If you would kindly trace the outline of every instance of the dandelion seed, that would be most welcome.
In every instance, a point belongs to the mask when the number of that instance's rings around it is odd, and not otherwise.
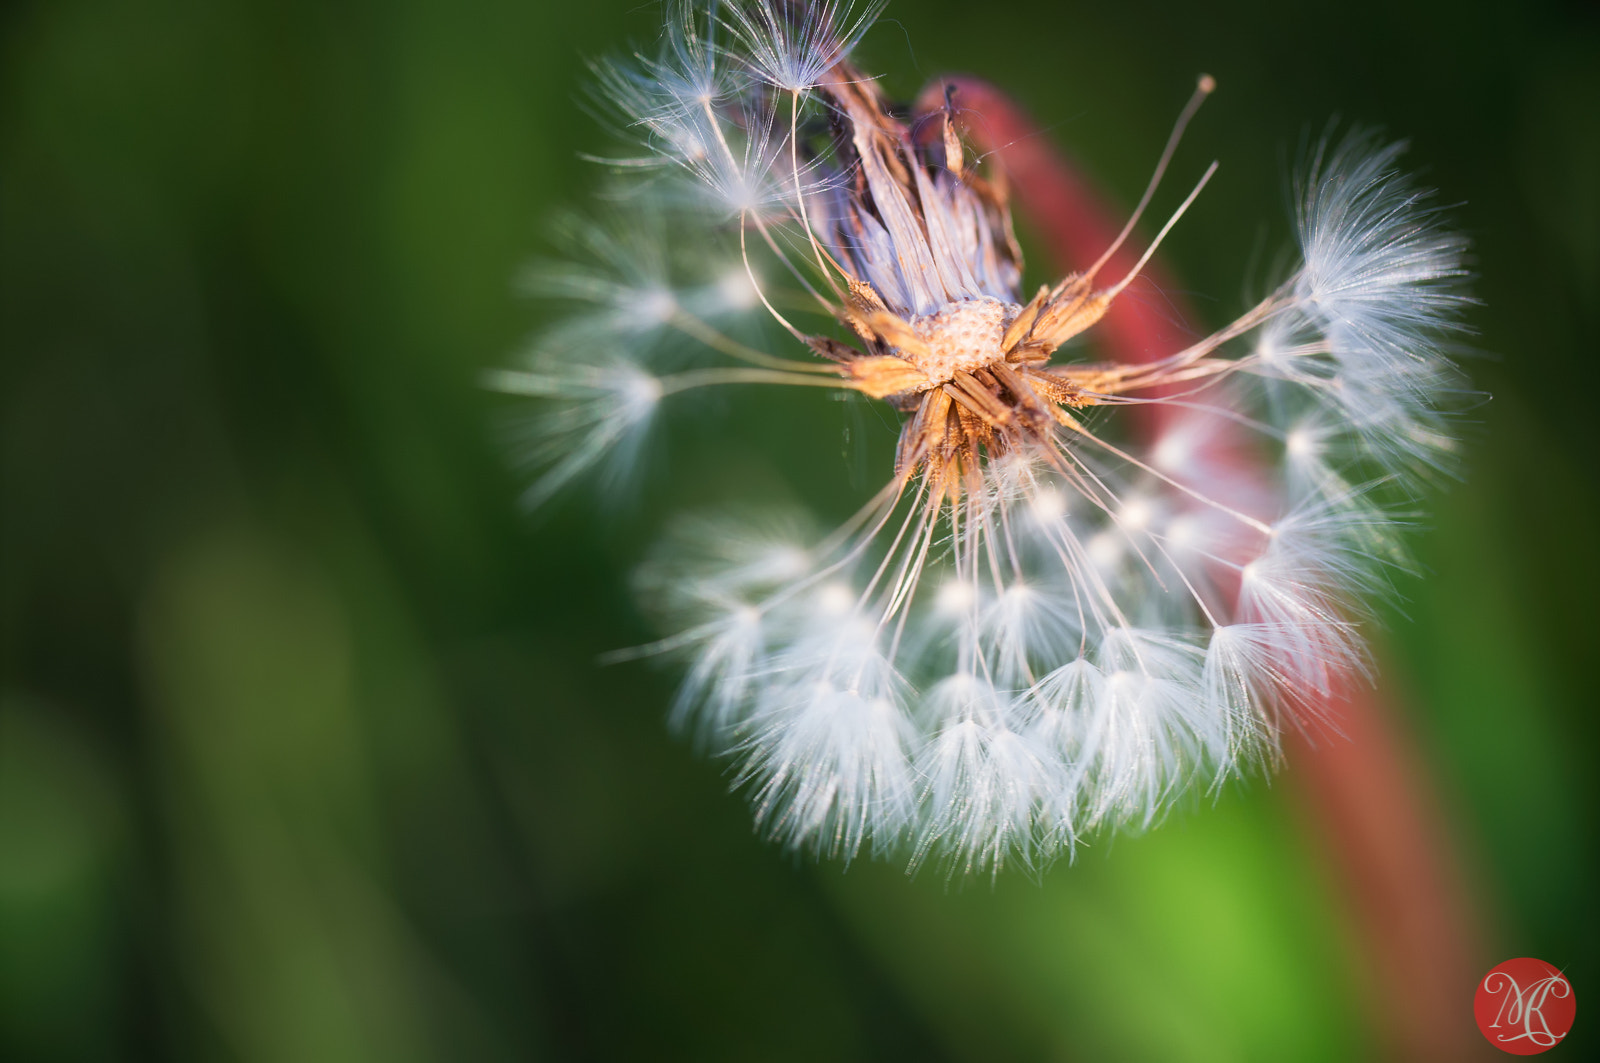
[[[728,5],[726,19],[745,51],[743,56],[753,74],[778,89],[800,94],[813,88],[820,78],[844,59],[885,7],[888,0],[871,0],[858,10],[852,0],[812,0],[808,3],[795,3],[790,0],[738,0]]]
[[[545,470],[524,496],[524,504],[536,509],[577,476],[600,466],[606,479],[625,479],[662,395],[660,380],[621,358],[607,362],[554,364],[532,371],[499,371],[485,379],[489,387],[509,394],[556,400],[537,421],[521,426],[513,445],[521,462]]]
[[[1443,351],[1465,305],[1465,243],[1396,165],[1403,147],[1363,133],[1323,142],[1308,159],[1297,190],[1300,264],[1233,324],[1138,366],[1087,362],[1062,351],[1106,315],[1217,169],[1202,171],[1127,273],[1104,275],[1154,199],[1184,125],[1216,84],[1202,77],[1127,227],[1090,268],[1027,293],[1004,182],[970,161],[955,99],[900,120],[849,54],[882,6],[825,0],[674,4],[657,53],[600,67],[601,84],[651,157],[624,164],[614,203],[639,217],[629,241],[590,236],[589,264],[544,272],[543,288],[589,308],[543,337],[530,369],[497,374],[489,383],[543,404],[528,433],[536,503],[596,467],[622,470],[656,409],[688,391],[746,383],[831,388],[883,401],[902,416],[898,453],[884,485],[842,528],[818,538],[796,521],[688,521],[639,582],[678,631],[647,651],[685,654],[689,668],[672,720],[732,762],[762,830],[787,844],[839,859],[894,850],[962,872],[1047,864],[1095,828],[1145,828],[1190,789],[1213,789],[1241,771],[1277,759],[1279,731],[1316,712],[1344,675],[1367,668],[1356,622],[1406,559],[1397,541],[1417,478],[1452,454],[1446,405],[1460,385]],[[746,342],[735,323],[742,313],[765,314],[796,342]],[[713,361],[646,371],[666,334]],[[1241,473],[1244,453],[1280,456],[1275,475]],[[1155,407],[1157,432],[1130,430],[1127,406]],[[697,278],[685,283],[678,262],[699,256]]]

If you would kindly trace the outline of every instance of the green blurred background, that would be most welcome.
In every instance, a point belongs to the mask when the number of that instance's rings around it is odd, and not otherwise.
[[[0,14],[0,329],[0,567],[0,1058],[29,1060],[1000,1059],[1354,1059],[1375,1050],[1351,916],[1290,777],[1245,783],[1144,837],[1102,840],[1036,881],[1014,874],[964,885],[882,864],[814,865],[755,838],[723,771],[665,733],[671,669],[596,665],[597,654],[651,637],[627,594],[628,573],[671,509],[753,491],[844,514],[882,474],[884,419],[819,394],[740,397],[714,424],[669,418],[647,487],[619,507],[576,496],[530,518],[492,428],[506,407],[475,386],[480,369],[505,361],[548,311],[512,295],[517,267],[542,249],[550,211],[585,195],[606,139],[579,107],[584,57],[652,34],[658,13],[631,0],[425,2],[18,2]],[[1123,206],[1136,197],[1171,120],[1202,69],[1223,86],[1189,134],[1179,172],[1219,157],[1221,174],[1169,242],[1168,264],[1210,325],[1232,316],[1250,269],[1284,240],[1285,158],[1333,113],[1414,137],[1412,161],[1458,210],[1480,258],[1473,379],[1494,397],[1470,426],[1466,482],[1439,496],[1379,650],[1487,914],[1494,958],[1531,954],[1565,966],[1581,1001],[1565,1059],[1592,1051],[1596,945],[1596,399],[1600,293],[1600,21],[1588,5],[1424,3],[1108,5],[899,0],[861,54],[905,98],[935,72],[972,71],[1007,87]]]

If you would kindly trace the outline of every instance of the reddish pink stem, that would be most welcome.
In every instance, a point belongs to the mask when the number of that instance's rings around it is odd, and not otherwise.
[[[1486,1049],[1470,1020],[1475,979],[1486,967],[1478,919],[1423,761],[1412,751],[1381,694],[1357,679],[1349,679],[1343,695],[1324,709],[1331,733],[1316,740],[1296,729],[1288,734],[1289,775],[1300,784],[1313,831],[1349,909],[1362,955],[1365,1001],[1377,1030],[1395,1059],[1456,1061]],[[931,115],[945,105],[947,87],[974,146],[991,156],[1009,179],[1018,209],[1044,237],[1059,271],[1082,269],[1096,260],[1119,232],[1095,190],[1054,148],[1027,115],[994,87],[975,78],[955,77],[932,83],[918,100],[918,112]],[[1114,304],[1096,330],[1104,350],[1119,361],[1141,363],[1178,350],[1190,342],[1176,299],[1129,298],[1132,288]],[[1122,247],[1103,270],[1104,278],[1118,279],[1132,267],[1143,245]],[[1157,259],[1144,270],[1146,292],[1174,291]],[[1246,449],[1229,447],[1232,461],[1245,462]]]

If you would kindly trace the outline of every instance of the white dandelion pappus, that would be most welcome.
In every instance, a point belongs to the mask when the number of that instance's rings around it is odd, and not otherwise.
[[[1213,162],[1123,276],[1102,277],[1151,202],[1186,124],[1215,84],[1202,77],[1127,225],[1096,264],[1027,295],[1004,182],[967,158],[956,99],[902,121],[848,56],[881,4],[746,0],[672,7],[659,57],[605,68],[603,80],[662,167],[624,166],[619,204],[652,216],[673,212],[747,282],[680,290],[740,292],[799,342],[791,355],[744,343],[672,285],[659,248],[615,264],[615,286],[582,269],[552,287],[599,307],[607,347],[627,353],[602,365],[571,328],[548,332],[526,372],[503,372],[490,383],[545,403],[538,501],[633,439],[667,398],[700,388],[752,382],[843,389],[885,402],[903,416],[895,465],[884,487],[840,529],[816,539],[797,521],[683,521],[639,584],[680,630],[644,652],[680,652],[690,663],[672,720],[731,761],[761,829],[787,844],[839,859],[898,851],[963,872],[1049,863],[1093,829],[1148,827],[1182,794],[1276,760],[1280,731],[1319,709],[1344,675],[1367,668],[1356,622],[1398,564],[1411,484],[1450,451],[1445,405],[1460,386],[1443,349],[1464,305],[1464,242],[1394,164],[1402,148],[1359,133],[1318,149],[1298,186],[1300,265],[1236,321],[1185,348],[1135,366],[1067,358],[1062,347],[1100,322],[1217,170]],[[663,330],[728,362],[652,369]],[[690,198],[662,187],[663,175],[698,186],[717,209],[696,215]],[[663,122],[699,128],[693,159]],[[817,316],[838,322],[840,336],[811,324]]]
[[[888,0],[870,0],[858,9],[853,0],[811,0],[805,4],[787,0],[748,0],[727,5],[724,14],[743,51],[744,60],[752,75],[778,89],[800,94],[809,90],[855,46],[885,7]]]
[[[529,508],[537,508],[576,477],[599,467],[608,478],[616,478],[631,465],[663,393],[659,380],[622,358],[612,358],[583,363],[547,363],[534,370],[503,370],[489,374],[485,383],[496,390],[525,397],[560,399],[535,420],[521,427],[513,441],[516,457],[526,465],[543,468],[543,473],[523,498]]]

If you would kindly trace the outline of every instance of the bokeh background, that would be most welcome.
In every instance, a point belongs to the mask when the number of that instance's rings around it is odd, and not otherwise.
[[[518,266],[543,250],[550,212],[585,195],[607,140],[580,108],[584,57],[652,36],[657,10],[631,1],[19,0],[0,20],[0,1058],[21,1060],[1022,1059],[1362,1059],[1379,1051],[1365,947],[1294,773],[1238,785],[1143,837],[1102,839],[1044,875],[960,883],[882,863],[814,864],[756,838],[721,765],[697,758],[663,728],[671,669],[596,664],[598,654],[652,637],[628,596],[628,574],[671,508],[756,492],[842,515],[883,475],[884,418],[821,394],[742,396],[717,421],[667,419],[646,487],[622,504],[573,495],[533,518],[492,428],[507,408],[477,386],[549,313],[513,295]],[[1473,414],[1464,482],[1441,493],[1378,642],[1386,690],[1420,759],[1482,915],[1488,962],[1528,954],[1564,965],[1579,994],[1579,1023],[1557,1057],[1593,1052],[1596,978],[1596,396],[1600,394],[1600,19],[1583,3],[1082,4],[898,0],[860,53],[905,98],[936,72],[972,71],[1009,89],[1120,207],[1133,200],[1196,73],[1210,70],[1223,87],[1190,131],[1178,172],[1221,159],[1222,172],[1167,245],[1166,262],[1207,325],[1230,319],[1251,269],[1285,239],[1285,159],[1334,113],[1413,137],[1411,163],[1442,191],[1478,248],[1473,378],[1494,399]]]

